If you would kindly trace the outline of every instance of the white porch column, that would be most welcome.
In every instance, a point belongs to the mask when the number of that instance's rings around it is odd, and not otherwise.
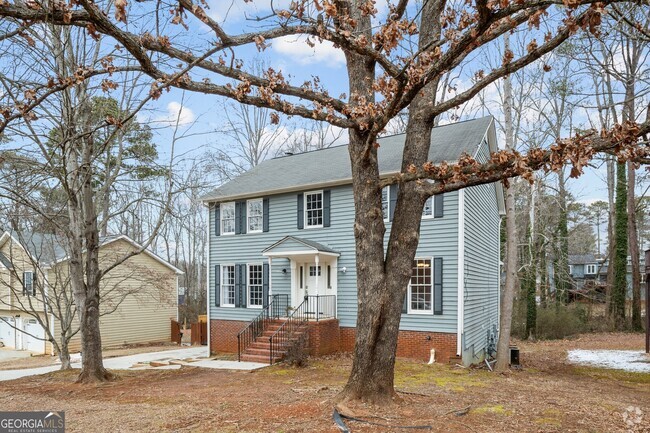
[[[291,291],[289,303],[293,307],[297,306],[296,302],[297,293],[298,289],[297,288],[297,279],[298,278],[296,271],[297,267],[296,260],[290,258],[290,266],[291,272],[290,277]]]
[[[316,287],[316,295],[319,295],[319,276],[320,278],[319,265],[320,267],[319,256],[317,252],[315,255],[316,276],[316,283],[315,281]]]
[[[271,298],[273,293],[272,292],[272,258],[270,255],[268,258],[269,271],[268,278],[268,294],[269,298]],[[270,302],[270,299],[268,299],[267,302]]]

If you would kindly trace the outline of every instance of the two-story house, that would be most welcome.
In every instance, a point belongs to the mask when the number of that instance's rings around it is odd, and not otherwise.
[[[271,362],[279,359],[298,333],[308,332],[311,354],[353,350],[357,309],[357,296],[352,179],[347,145],[271,159],[219,187],[202,199],[209,209],[208,296],[210,352],[239,352],[240,359]],[[500,184],[488,184],[431,197],[423,209],[419,244],[401,318],[397,355],[428,360],[433,348],[438,362],[460,357],[465,364],[481,361],[496,340],[499,312],[500,247],[500,221],[504,211],[503,192]],[[483,162],[497,149],[495,125],[490,117],[433,128],[429,158],[434,163],[457,161],[464,152]],[[379,139],[378,158],[382,178],[400,172],[405,135],[395,135]],[[382,196],[388,239],[397,195],[395,186],[384,189]]]

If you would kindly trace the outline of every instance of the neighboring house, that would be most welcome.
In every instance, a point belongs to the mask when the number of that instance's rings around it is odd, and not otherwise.
[[[569,273],[574,283],[574,288],[581,291],[585,286],[586,282],[591,281],[596,282],[598,279],[598,275],[603,261],[598,259],[592,254],[582,254],[578,255],[568,255]]]
[[[46,334],[34,313],[30,314],[24,310],[37,311],[42,323],[49,324],[56,338],[60,333],[60,324],[51,312],[47,312],[43,305],[43,294],[51,299],[63,299],[62,293],[72,297],[72,292],[69,284],[67,256],[62,240],[53,235],[35,234],[26,235],[4,232],[0,238],[0,340],[6,346],[42,354],[53,354],[54,346],[45,340]],[[181,271],[146,249],[140,254],[133,256],[107,273],[102,279],[100,288],[101,304],[100,328],[103,348],[128,344],[170,341],[170,319],[177,319],[177,281]],[[138,250],[142,247],[125,235],[102,237],[99,252],[100,268],[116,261],[130,252]],[[80,351],[80,334],[77,333],[70,342],[70,352]],[[73,328],[78,328],[78,322],[75,317]]]
[[[243,359],[269,362],[278,358],[296,338],[298,324],[308,327],[310,351],[314,354],[353,350],[357,309],[357,296],[352,181],[347,145],[268,160],[218,188],[203,198],[209,209],[209,239],[208,312],[210,324],[210,351],[215,352],[240,352]],[[430,349],[436,349],[436,360],[443,363],[459,356],[465,364],[481,361],[496,338],[499,313],[500,259],[499,255],[500,219],[504,211],[503,192],[500,184],[486,184],[430,198],[423,211],[419,244],[400,325],[397,355],[429,360]],[[464,152],[484,162],[497,148],[494,120],[487,117],[432,129],[430,159],[435,163],[457,161]],[[378,157],[381,176],[387,177],[400,171],[405,134],[379,139]],[[382,193],[388,240],[398,190],[393,185]]]
[[[627,261],[627,272],[626,276],[627,282],[627,300],[630,301],[632,300],[632,271],[631,258],[632,257],[628,256]],[[641,276],[640,274],[641,288],[641,299],[645,300],[646,295],[646,291],[644,287],[645,279],[645,254],[640,254],[640,268]],[[602,262],[602,264],[599,269],[599,281],[603,284],[607,284],[607,275],[609,264],[609,260],[607,259]]]

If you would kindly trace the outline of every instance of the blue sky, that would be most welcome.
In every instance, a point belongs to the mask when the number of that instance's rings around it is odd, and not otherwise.
[[[295,84],[318,76],[333,95],[347,92],[347,76],[344,57],[341,51],[328,44],[317,44],[316,48],[309,48],[302,38],[288,37],[273,42],[264,52],[258,53],[253,46],[237,52],[239,57],[255,58],[263,60],[265,64],[283,72],[284,76],[290,76]],[[147,119],[157,121],[153,124],[164,126],[166,121],[175,116],[183,103],[182,119],[184,124],[180,129],[193,135],[178,142],[177,152],[200,152],[206,149],[220,147],[224,150],[228,145],[228,137],[213,131],[222,128],[224,123],[223,108],[217,96],[183,93],[177,90],[166,93],[151,106],[156,112],[145,114]],[[258,24],[246,18],[262,15],[268,10],[269,0],[262,0],[248,3],[240,2],[224,2],[213,0],[209,3],[211,8],[208,12],[211,17],[223,22],[226,30],[237,32],[254,29]],[[590,202],[607,199],[604,164],[596,168],[587,168],[584,175],[577,179],[570,179],[568,185],[570,190],[579,201]],[[163,156],[166,150],[166,143],[171,142],[169,127],[157,130]],[[476,111],[468,110],[461,115],[462,120],[479,116]],[[206,27],[194,37],[209,39],[209,34]],[[487,91],[488,102],[497,104],[496,95]],[[276,8],[286,7],[289,2],[282,0],[274,3]],[[385,2],[378,2],[380,13],[385,11]],[[463,88],[462,73],[457,83]],[[587,118],[583,116],[582,122],[586,124]]]

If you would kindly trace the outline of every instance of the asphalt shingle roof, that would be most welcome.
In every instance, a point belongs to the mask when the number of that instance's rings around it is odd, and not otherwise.
[[[320,252],[324,252],[336,254],[340,254],[339,252],[329,247],[314,241],[294,236],[286,236],[286,237],[266,248],[263,252],[271,251],[276,247],[288,241],[292,240],[303,244],[308,247]]]
[[[592,254],[581,254],[579,255],[569,255],[568,258],[568,264],[573,265],[598,263],[598,261],[594,255]]]
[[[347,144],[320,150],[276,158],[265,161],[243,174],[217,188],[203,197],[202,201],[212,201],[292,190],[298,187],[311,186],[315,187],[324,184],[351,181],[351,170]],[[474,154],[478,148],[492,120],[492,116],[437,127],[432,129],[429,161],[436,163],[457,161],[463,153]],[[385,175],[400,172],[405,134],[400,134],[379,139],[378,159],[380,174]]]

